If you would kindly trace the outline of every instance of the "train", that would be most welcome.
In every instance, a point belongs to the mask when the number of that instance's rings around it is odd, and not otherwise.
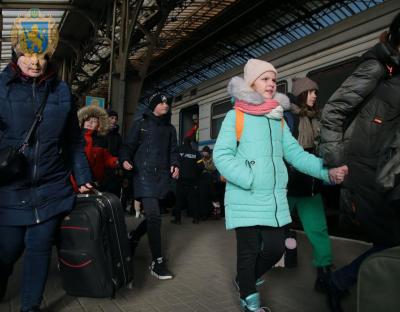
[[[378,42],[380,34],[387,29],[391,21],[400,9],[400,1],[386,1],[371,9],[355,15],[335,24],[260,57],[258,58],[271,62],[278,71],[277,84],[277,92],[286,93],[291,91],[293,79],[306,76],[317,82],[319,86],[319,94],[317,104],[321,110],[329,98],[342,83],[353,71],[359,62],[360,56]],[[198,117],[198,148],[200,149],[206,145],[212,148],[216,140],[223,120],[227,112],[232,109],[232,103],[227,91],[227,84],[232,77],[243,74],[244,64],[223,74],[184,91],[172,99],[172,124],[176,127],[178,134],[178,140],[181,144],[186,132],[193,126],[192,118],[195,113]]]

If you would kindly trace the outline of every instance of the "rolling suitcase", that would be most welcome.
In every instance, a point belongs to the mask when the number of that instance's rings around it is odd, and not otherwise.
[[[73,296],[99,298],[114,297],[116,290],[123,286],[131,287],[133,268],[123,210],[119,199],[113,194],[96,192],[96,194],[78,195],[75,206],[71,213],[64,218],[60,226],[58,245],[58,251],[59,269],[61,273],[62,285],[67,294]]]
[[[366,259],[365,259],[360,268],[358,276],[357,307],[357,312],[374,312],[383,310],[386,312],[400,312],[400,246],[397,247],[391,248],[373,254]]]

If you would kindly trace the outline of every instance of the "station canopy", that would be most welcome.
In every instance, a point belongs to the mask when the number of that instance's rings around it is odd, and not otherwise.
[[[170,9],[167,19],[159,36],[143,86],[142,97],[147,97],[156,91],[162,90],[172,96],[176,96],[202,82],[213,78],[245,63],[247,59],[261,56],[382,3],[385,0],[370,0],[314,1],[299,0],[293,1],[263,0],[144,0],[137,20],[147,31],[154,32],[157,22],[160,3],[168,4]],[[110,24],[110,9],[115,10],[117,23],[122,10],[121,3],[127,3],[132,10],[139,0],[119,0],[114,7],[112,0],[28,1],[3,0],[0,4],[3,17],[3,27],[1,35],[1,64],[2,68],[9,62],[11,55],[10,30],[14,19],[31,7],[40,8],[42,13],[51,14],[59,25],[60,33],[60,43],[54,58],[73,60],[74,66],[70,79],[74,93],[81,94],[96,90],[97,94],[106,93],[110,72],[111,43],[109,38],[113,38],[116,49],[125,28],[118,24],[113,30]],[[133,31],[128,52],[129,70],[134,74],[137,67],[144,62],[145,48],[143,31]]]

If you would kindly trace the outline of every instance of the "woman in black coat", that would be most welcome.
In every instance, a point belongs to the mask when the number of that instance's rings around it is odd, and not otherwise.
[[[347,165],[349,174],[345,184],[346,189],[352,203],[356,218],[366,234],[374,244],[372,248],[357,258],[349,265],[334,272],[332,276],[332,282],[337,291],[333,294],[331,303],[332,311],[341,311],[339,302],[340,292],[345,290],[350,286],[356,283],[358,270],[363,260],[370,254],[380,250],[400,244],[400,214],[399,207],[393,202],[388,201],[386,196],[377,189],[376,178],[378,158],[384,144],[396,128],[400,127],[400,13],[393,20],[389,32],[382,33],[380,42],[362,56],[362,61],[355,71],[330,98],[323,111],[321,122],[321,137],[320,152],[326,164],[330,167]]]
[[[63,214],[71,210],[74,204],[75,196],[69,178],[72,170],[82,193],[90,188],[91,174],[85,157],[75,109],[71,101],[71,95],[67,84],[57,79],[56,73],[47,60],[47,56],[34,53],[24,55],[19,50],[19,57],[8,65],[0,75],[0,149],[20,144],[35,118],[35,113],[42,102],[46,102],[42,119],[29,144],[24,151],[27,161],[27,174],[0,187],[0,300],[4,298],[8,279],[18,258],[25,252],[23,268],[21,311],[40,311],[40,305],[48,271],[55,231]]]
[[[160,279],[171,279],[173,276],[166,267],[165,260],[162,256],[161,247],[161,220],[159,204],[159,200],[165,196],[171,188],[171,177],[176,180],[179,176],[176,131],[170,122],[169,107],[166,96],[157,92],[149,100],[149,110],[144,113],[133,125],[124,144],[123,150],[121,153],[120,161],[126,170],[133,170],[134,190],[134,194],[135,198],[141,200],[146,217],[147,231],[153,260],[150,268],[151,274]],[[135,236],[132,240],[138,240]]]

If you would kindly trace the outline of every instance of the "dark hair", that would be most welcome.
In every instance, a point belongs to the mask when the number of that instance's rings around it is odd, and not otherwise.
[[[202,152],[206,152],[210,154],[211,154],[211,148],[210,150],[209,145],[208,147],[207,145],[203,147]]]
[[[300,108],[300,115],[306,115],[306,112],[311,110],[318,113],[319,111],[318,106],[315,104],[311,107],[307,105],[308,92],[312,90],[307,90],[301,93],[297,96],[295,104]],[[317,95],[318,95],[318,91],[316,90]]]
[[[389,30],[389,34],[388,41],[391,46],[395,49],[397,50],[400,45],[400,13],[398,13],[391,23]]]
[[[107,113],[109,117],[114,116],[118,118],[118,113],[116,111],[112,110],[107,110]]]

